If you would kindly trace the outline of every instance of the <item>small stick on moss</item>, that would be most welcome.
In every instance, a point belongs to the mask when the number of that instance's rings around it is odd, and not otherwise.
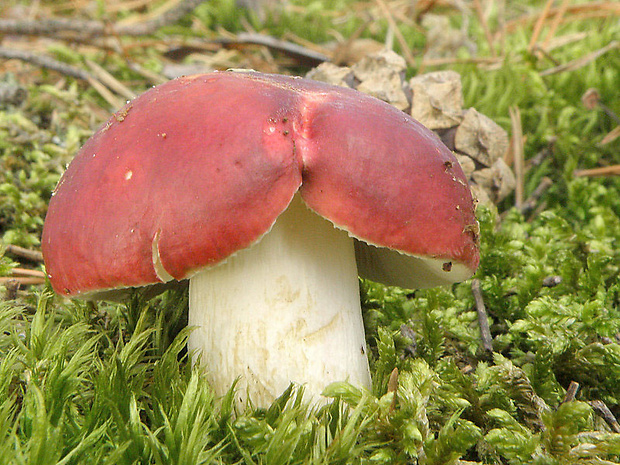
[[[35,54],[31,52],[23,50],[16,50],[0,47],[0,57],[11,59],[16,59],[58,72],[61,74],[85,81],[89,83],[113,108],[120,108],[124,102],[117,98],[105,85],[100,82],[92,75],[86,71],[56,60],[50,57],[43,55]]]
[[[254,45],[260,45],[292,57],[304,63],[314,66],[329,60],[329,57],[321,53],[309,49],[291,42],[280,40],[264,34],[256,33],[242,33],[237,35],[235,39],[225,38],[219,39],[215,41],[225,47],[232,48],[236,46],[249,44]]]
[[[8,254],[19,257],[24,258],[30,261],[34,262],[43,263],[43,256],[41,252],[24,248],[19,246],[11,245],[7,245],[5,248],[5,252]]]
[[[556,142],[557,142],[557,137],[554,136],[549,139],[548,145],[545,147],[535,155],[527,160],[525,167],[524,166],[526,173],[533,167],[540,166],[545,159],[549,156],[553,154]]]
[[[539,200],[542,196],[553,183],[550,177],[543,177],[539,184],[532,193],[522,204],[520,210],[523,215],[527,214],[533,210],[536,206]]]
[[[471,286],[475,301],[476,310],[477,312],[481,338],[484,349],[492,354],[493,351],[492,338],[488,322],[488,317],[485,306],[484,301],[480,287],[480,281],[477,279],[473,279]]]
[[[17,277],[36,277],[44,280],[45,278],[45,273],[39,270],[34,270],[15,267],[17,268],[12,268],[11,271],[12,276]]]
[[[533,49],[534,52],[537,52],[551,62],[554,66],[558,66],[562,64],[550,54],[550,52],[540,46],[536,45],[535,45]]]
[[[24,50],[14,50],[0,47],[0,57],[4,58],[20,60],[44,68],[50,69],[66,76],[68,76],[88,82],[113,108],[120,108],[124,102],[116,97],[107,87],[96,79],[93,75],[86,71],[56,60],[50,57],[44,55],[40,55]]]
[[[578,170],[574,171],[573,175],[577,177],[592,177],[615,176],[620,176],[620,165],[614,165],[610,166],[592,169]]]
[[[565,396],[561,403],[565,403],[574,401],[575,399],[580,386],[579,383],[575,382],[576,381],[571,381],[568,388],[567,389]]]
[[[33,53],[28,51],[23,50],[9,49],[4,47],[0,47],[0,57],[7,59],[16,59],[33,64],[40,67],[49,69],[74,78],[86,81],[92,77],[88,72],[70,65],[57,61],[50,57]]]
[[[28,285],[36,285],[45,283],[45,279],[36,277],[0,277],[0,285],[15,283],[19,286]]]
[[[608,407],[603,401],[598,400],[595,400],[587,402],[599,416],[601,416],[611,429],[616,433],[620,433],[620,425],[615,417],[611,411]]]

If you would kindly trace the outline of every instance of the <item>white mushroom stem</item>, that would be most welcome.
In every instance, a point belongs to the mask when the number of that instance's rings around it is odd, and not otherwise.
[[[269,233],[251,247],[236,254],[221,265],[202,271],[190,280],[189,325],[194,327],[189,340],[189,348],[201,361],[217,395],[224,395],[238,377],[237,399],[238,405],[245,405],[249,397],[254,406],[267,406],[293,382],[303,384],[309,400],[317,400],[326,386],[334,381],[348,381],[357,386],[370,387],[370,380],[361,310],[353,241],[346,233],[311,211],[295,196],[290,206],[278,219]]]

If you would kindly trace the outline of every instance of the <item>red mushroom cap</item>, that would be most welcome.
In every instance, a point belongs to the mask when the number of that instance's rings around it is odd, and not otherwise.
[[[464,175],[452,153],[427,129],[395,107],[355,91],[303,79],[256,73],[220,72],[180,78],[151,89],[122,108],[86,142],[66,171],[52,197],[44,227],[42,245],[47,271],[55,291],[65,295],[77,295],[97,291],[138,286],[189,277],[200,269],[221,262],[236,251],[248,247],[266,234],[298,190],[310,208],[370,247],[358,245],[360,273],[374,279],[407,285],[409,280],[370,269],[383,253],[408,267],[432,258],[444,264],[437,284],[468,278],[451,270],[454,264],[471,276],[478,265],[479,255],[474,205]]]

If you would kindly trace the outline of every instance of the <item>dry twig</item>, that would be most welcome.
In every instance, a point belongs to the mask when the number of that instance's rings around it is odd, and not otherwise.
[[[602,401],[598,400],[588,401],[589,404],[598,415],[601,416],[612,430],[612,431],[616,433],[620,433],[620,425],[615,417],[607,405]]]
[[[616,41],[612,41],[607,45],[598,50],[564,64],[544,70],[539,73],[542,76],[547,76],[560,73],[566,71],[573,71],[583,67],[610,51],[620,48],[620,42]]]
[[[88,72],[70,65],[57,61],[50,57],[33,53],[28,51],[0,47],[0,57],[7,59],[15,59],[36,65],[37,66],[55,71],[67,76],[86,81],[87,81],[93,77]]]
[[[153,19],[131,24],[109,24],[99,21],[82,21],[74,19],[55,18],[28,20],[0,19],[0,32],[8,34],[45,36],[56,38],[73,39],[85,39],[109,35],[116,36],[140,36],[152,34],[164,26],[175,23],[184,16],[190,13],[205,0],[184,0]]]
[[[525,215],[530,212],[536,207],[537,203],[540,198],[554,182],[548,177],[543,177],[540,183],[532,193],[522,204],[520,209],[521,213]]]
[[[577,392],[578,392],[580,386],[577,382],[573,381],[571,381],[568,388],[567,389],[564,399],[563,398],[562,403],[571,402],[575,400]]]
[[[8,254],[19,257],[24,258],[30,261],[34,262],[43,263],[43,256],[41,252],[13,245],[7,245],[5,248],[5,252]]]
[[[45,275],[42,271],[23,268],[16,268],[18,267],[11,269],[11,272],[12,276],[17,277],[33,277],[40,278],[44,280],[45,279]]]
[[[620,165],[612,165],[612,166],[590,169],[580,170],[574,171],[573,175],[577,177],[592,177],[615,176],[620,176]]]
[[[249,45],[257,45],[264,46],[270,49],[283,53],[311,66],[316,66],[322,62],[329,61],[329,57],[319,52],[314,51],[291,42],[280,40],[270,36],[258,33],[242,33],[233,38],[221,38],[215,41],[217,43],[228,48],[234,48],[238,46]]]

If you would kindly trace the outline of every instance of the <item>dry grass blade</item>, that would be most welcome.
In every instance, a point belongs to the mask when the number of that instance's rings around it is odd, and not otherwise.
[[[50,57],[33,53],[28,51],[11,49],[0,47],[0,57],[11,59],[15,59],[35,65],[44,68],[52,70],[64,75],[88,82],[113,108],[120,108],[125,102],[118,98],[101,82],[88,72],[70,65],[57,61]]]
[[[534,28],[528,47],[528,51],[532,52],[537,42],[545,22],[549,15],[550,10],[554,0],[548,0],[543,10],[540,14],[535,24]]]
[[[600,141],[599,145],[605,145],[610,143],[617,139],[620,135],[620,126],[617,126],[612,130]]]
[[[402,50],[401,50],[408,65],[413,67],[415,64],[415,59],[407,42],[395,21],[393,16],[390,10],[386,4],[383,0],[375,0],[382,12],[389,25],[390,28],[396,37],[399,43]]]
[[[550,26],[550,28],[540,48],[548,52],[548,47],[550,40],[554,37],[555,33],[566,13],[568,6],[568,0],[563,0],[558,13],[554,16]]]
[[[564,14],[564,18],[560,23],[576,20],[582,20],[594,18],[607,18],[620,15],[620,4],[616,0],[611,2],[603,2],[587,3],[569,6]],[[506,23],[506,32],[511,33],[533,21],[540,20],[540,14],[536,13],[526,15]],[[560,13],[561,7],[559,8],[553,8],[548,11],[547,18],[554,17]]]
[[[490,51],[492,56],[495,57],[497,54],[493,45],[493,35],[492,35],[485,17],[480,0],[474,0],[473,3],[477,15],[484,32]]]
[[[95,89],[113,109],[117,109],[123,106],[125,102],[119,98],[113,93],[103,84],[92,76],[89,76],[87,80],[91,87]]]
[[[559,66],[554,67],[540,72],[540,76],[546,76],[568,71],[573,71],[585,66],[610,51],[620,48],[620,42],[616,41],[612,41],[606,46],[598,50]]]
[[[475,57],[467,58],[449,57],[444,58],[425,58],[421,66],[421,67],[430,66],[439,66],[455,64],[469,64],[492,65],[500,64],[504,59],[501,57]]]
[[[136,97],[136,94],[119,81],[106,70],[96,63],[90,60],[86,60],[86,63],[89,67],[94,77],[98,79],[105,85],[109,88],[127,99],[132,99]]]
[[[523,135],[520,112],[518,107],[510,107],[510,116],[512,128],[512,148],[514,171],[516,180],[515,193],[515,205],[517,209],[521,210],[523,205],[524,187],[524,156]]]
[[[150,84],[155,85],[161,84],[168,81],[168,79],[155,72],[154,72],[143,67],[137,63],[133,62],[128,62],[127,64],[130,69],[135,72],[139,74],[147,80]]]
[[[588,37],[588,34],[585,32],[576,32],[574,33],[569,33],[561,36],[557,36],[549,39],[545,41],[545,45],[541,47],[547,52],[550,52],[554,50],[571,44],[575,42],[581,41]]]

